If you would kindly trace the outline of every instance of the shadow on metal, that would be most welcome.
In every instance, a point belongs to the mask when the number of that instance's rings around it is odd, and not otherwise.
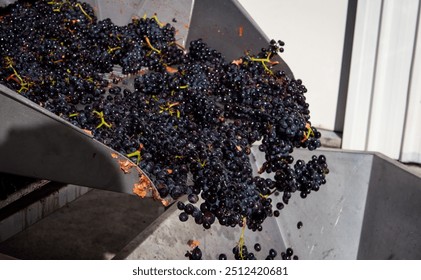
[[[401,165],[380,154],[375,154],[373,160],[363,222],[360,242],[358,252],[358,259],[421,259],[421,177],[411,173]]]

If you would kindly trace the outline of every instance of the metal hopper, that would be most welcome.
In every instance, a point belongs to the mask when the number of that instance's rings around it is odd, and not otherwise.
[[[256,241],[265,245],[265,251],[255,253],[260,258],[265,258],[268,248],[274,248],[280,252],[289,247],[302,259],[421,259],[421,218],[419,214],[421,210],[421,178],[405,166],[379,153],[326,150],[321,149],[313,154],[324,154],[328,160],[330,172],[327,178],[328,183],[316,193],[312,193],[304,200],[296,192],[277,218],[268,218],[263,225],[263,232],[246,231],[246,244],[250,249]],[[204,259],[216,259],[220,252],[232,257],[231,250],[240,235],[240,229],[225,228],[219,225],[213,226],[211,231],[204,231],[192,221],[180,224],[175,204],[128,244],[115,258],[120,259],[149,259],[153,258],[172,259],[183,259],[185,250],[186,237],[197,237],[203,244]],[[254,145],[253,150],[256,171],[266,159]],[[297,150],[294,157],[308,160],[312,153]],[[272,198],[275,204],[282,201],[281,196]],[[304,223],[301,228],[296,227],[298,222]]]
[[[373,153],[321,150],[313,154],[326,154],[330,170],[326,185],[303,200],[296,193],[277,219],[269,219],[264,223],[264,233],[250,233],[246,238],[251,246],[254,242],[265,242],[279,251],[291,246],[301,259],[421,259],[421,178],[410,171],[403,165],[380,154]],[[132,169],[129,173],[122,172],[119,160],[123,161],[128,159],[97,141],[83,131],[5,87],[0,85],[0,172],[7,173],[132,194],[133,183],[138,182],[141,170]],[[87,1],[95,7],[99,19],[110,17],[116,24],[127,24],[133,16],[151,16],[156,13],[162,22],[171,22],[179,31],[180,43],[186,45],[193,39],[203,38],[210,46],[222,52],[228,60],[235,59],[247,50],[255,52],[266,45],[268,40],[236,0],[207,0],[103,1]],[[173,205],[115,256],[116,259],[150,259],[155,258],[184,259],[186,237],[201,237],[206,259],[215,258],[222,250],[230,250],[238,238],[238,228],[233,231],[215,224],[210,231],[203,232],[203,227],[197,225],[191,220],[183,224],[179,222],[175,204]],[[253,146],[253,163],[258,169],[264,160],[263,155]],[[293,154],[295,158],[308,159],[313,153],[297,150]],[[279,63],[277,67],[292,75],[287,65],[278,57]],[[303,221],[303,227],[299,230],[296,224]],[[14,1],[0,1],[3,5]]]

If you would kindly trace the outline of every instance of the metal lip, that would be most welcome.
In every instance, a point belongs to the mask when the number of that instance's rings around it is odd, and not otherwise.
[[[1,84],[0,85],[0,94],[4,94],[6,95],[17,102],[22,104],[58,122],[68,127],[70,127],[79,133],[81,133],[86,136],[90,138],[94,137],[90,135],[78,127],[70,123],[39,105],[26,98],[22,96],[18,93],[5,86]]]

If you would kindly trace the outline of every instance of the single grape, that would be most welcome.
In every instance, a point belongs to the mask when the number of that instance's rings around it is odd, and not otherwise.
[[[182,211],[179,215],[179,219],[181,222],[185,222],[187,221],[189,217],[187,213],[183,212]]]
[[[254,246],[255,251],[259,252],[260,250],[261,252],[261,245],[258,243],[257,242]]]

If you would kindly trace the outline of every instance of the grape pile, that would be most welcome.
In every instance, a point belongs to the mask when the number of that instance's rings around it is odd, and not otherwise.
[[[314,156],[308,163],[291,157],[295,148],[315,149],[320,147],[320,134],[311,124],[309,106],[304,95],[307,91],[301,80],[289,77],[282,71],[276,70],[274,56],[283,51],[284,42],[273,40],[257,54],[247,53],[237,60],[227,62],[221,53],[211,48],[201,39],[191,41],[187,51],[176,43],[174,26],[160,22],[156,15],[151,18],[134,18],[127,26],[116,26],[108,19],[98,21],[91,6],[73,0],[19,1],[0,11],[0,82],[27,98],[83,129],[90,130],[96,139],[128,157],[152,178],[161,197],[177,199],[187,194],[189,203],[178,202],[181,222],[191,218],[208,230],[215,222],[227,227],[246,226],[253,231],[262,230],[262,224],[267,217],[276,216],[296,191],[303,199],[326,183],[325,176],[329,170],[324,156]],[[266,160],[258,173],[274,173],[274,180],[253,175],[250,159],[251,146],[260,140],[259,150],[264,153]],[[117,76],[111,84],[106,77],[117,64],[122,68],[122,73],[133,79],[134,89],[122,86]],[[278,203],[273,211],[271,195],[276,192],[282,193],[283,203]],[[191,258],[200,255],[193,252]]]

